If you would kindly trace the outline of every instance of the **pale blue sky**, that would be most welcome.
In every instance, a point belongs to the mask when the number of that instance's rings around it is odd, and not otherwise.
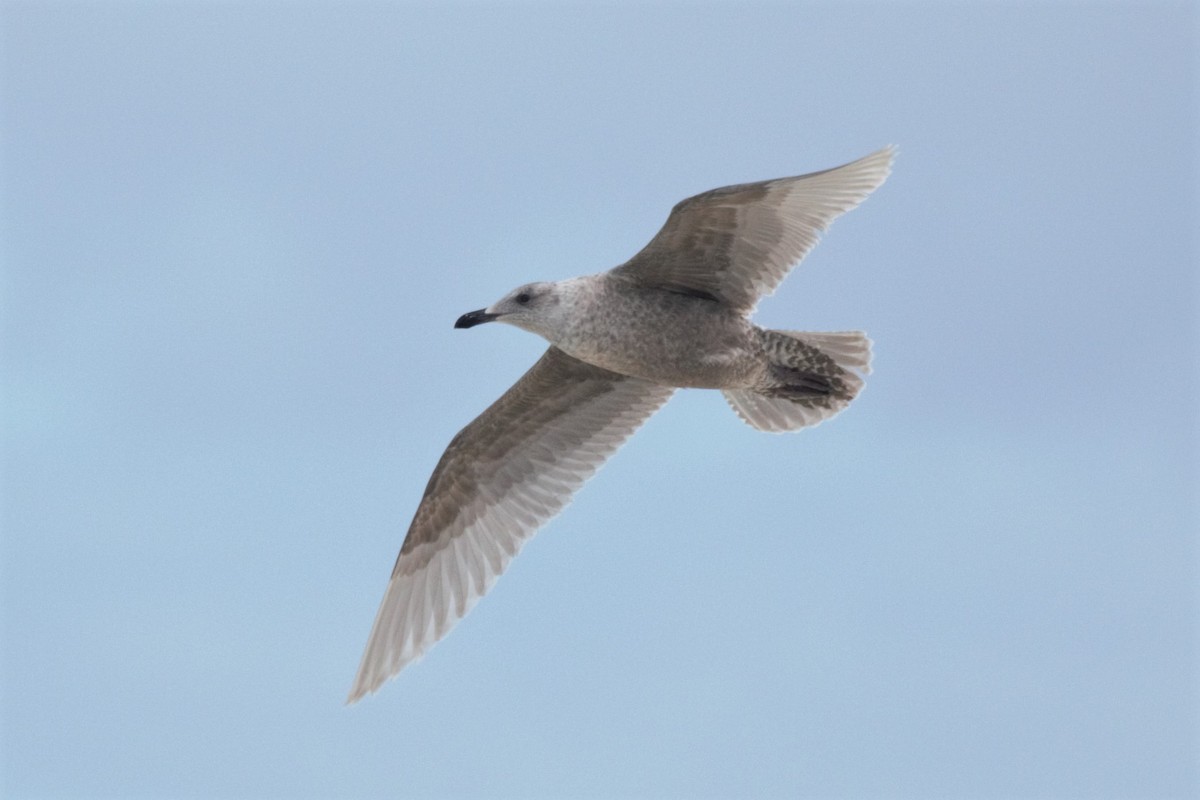
[[[3,343],[2,656],[0,788],[7,797],[1109,797],[1180,798],[1200,795],[1198,243],[1197,5],[1181,3],[865,4],[77,4],[5,1],[0,7],[0,240]],[[355,708],[342,705],[397,550],[431,468],[448,440],[533,362],[544,344],[515,329],[452,330],[453,320],[523,282],[605,270],[639,250],[678,199],[713,186],[829,168],[894,142],[901,148],[892,179],[845,218],[758,313],[764,326],[867,330],[876,341],[876,368],[862,397],[836,421],[794,436],[763,435],[742,424],[715,393],[681,392],[525,550],[489,596],[425,659]]]

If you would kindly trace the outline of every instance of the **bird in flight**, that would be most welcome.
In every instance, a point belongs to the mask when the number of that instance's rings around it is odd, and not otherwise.
[[[680,201],[654,238],[628,262],[606,272],[566,280],[523,284],[489,306],[460,316],[456,329],[500,321],[542,336],[551,344],[543,356],[501,397],[453,438],[434,470],[399,553],[348,699],[349,704],[376,690],[444,636],[490,588],[528,539],[569,502],[573,494],[678,388],[718,389],[745,423],[767,432],[793,431],[819,423],[843,410],[861,389],[870,365],[870,341],[861,331],[821,333],[761,329],[749,320],[760,298],[771,293],[835,218],[858,205],[887,179],[895,151],[891,146],[843,166],[804,175],[719,188]]]

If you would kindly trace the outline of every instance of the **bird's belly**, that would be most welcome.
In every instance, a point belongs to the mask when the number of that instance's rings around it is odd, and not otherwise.
[[[691,313],[663,313],[661,308],[655,317],[635,317],[625,320],[611,319],[558,343],[562,349],[579,359],[614,372],[680,388],[735,388],[751,385],[765,364],[752,326],[741,318]]]
[[[615,355],[609,352],[572,354],[596,366],[625,375],[640,378],[664,385],[682,388],[731,388],[751,384],[752,370],[747,370],[736,356],[729,354],[713,354],[705,358],[679,357],[667,352],[660,353],[659,357],[644,359]]]

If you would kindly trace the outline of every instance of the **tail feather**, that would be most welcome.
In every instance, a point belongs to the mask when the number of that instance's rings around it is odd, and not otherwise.
[[[870,373],[871,341],[863,332],[825,332],[763,331],[763,344],[774,370],[775,383],[755,389],[722,391],[726,400],[741,418],[756,429],[772,432],[794,431],[817,424],[836,415],[852,401],[864,385],[862,376]]]
[[[779,331],[778,332],[818,348],[831,358],[843,369],[853,369],[864,375],[870,374],[871,351],[872,341],[861,331],[837,332],[817,332]]]

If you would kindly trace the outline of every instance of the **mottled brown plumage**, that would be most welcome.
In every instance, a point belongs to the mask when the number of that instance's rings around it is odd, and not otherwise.
[[[772,292],[833,219],[858,204],[886,178],[894,153],[890,147],[842,167],[807,175],[711,190],[678,203],[657,236],[627,263],[608,272],[565,281],[523,285],[488,308],[462,315],[456,328],[500,320],[541,335],[552,344],[545,354],[514,386],[452,440],[433,473],[402,546],[348,701],[373,691],[428,649],[486,592],[531,535],[569,502],[574,492],[678,387],[719,388],[742,420],[763,431],[789,431],[815,424],[839,412],[856,396],[870,367],[870,342],[861,332],[819,333],[763,330],[748,320],[759,298]]]

